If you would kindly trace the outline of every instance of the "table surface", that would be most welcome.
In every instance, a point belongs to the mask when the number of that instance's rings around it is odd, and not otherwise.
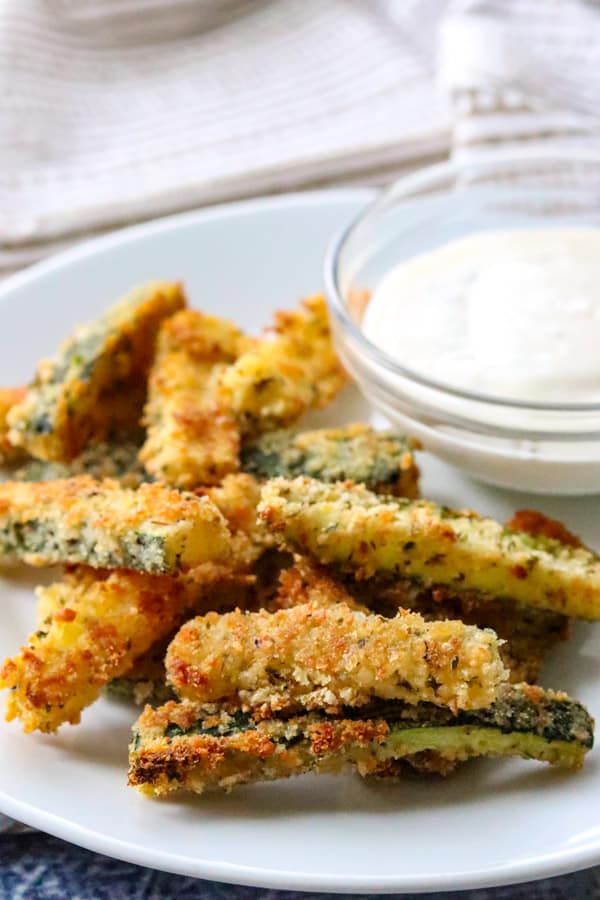
[[[351,895],[277,891],[213,883],[173,875],[117,861],[74,846],[38,831],[5,835],[0,838],[0,900],[93,900],[156,900],[198,898],[204,900],[318,900],[333,899]],[[600,866],[572,875],[546,880],[532,884],[484,890],[426,895],[434,900],[597,900],[600,896]],[[406,899],[418,895],[403,895]]]

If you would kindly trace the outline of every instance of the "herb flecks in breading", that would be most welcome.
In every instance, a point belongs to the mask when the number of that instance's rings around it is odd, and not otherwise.
[[[504,686],[496,703],[488,709],[453,713],[427,703],[411,706],[396,701],[353,710],[342,710],[336,715],[314,712],[298,717],[265,719],[227,707],[204,707],[189,701],[167,703],[157,710],[147,707],[134,727],[130,751],[129,783],[151,797],[184,790],[200,793],[212,789],[229,789],[240,784],[291,777],[309,772],[335,774],[351,768],[363,775],[380,774],[386,762],[417,760],[429,751],[437,756],[436,772],[444,760],[450,769],[454,763],[478,756],[518,756],[568,768],[578,768],[593,744],[593,721],[584,707],[564,694],[523,686]]]
[[[315,296],[304,301],[296,311],[277,313],[273,330],[252,349],[224,372],[222,382],[229,395],[229,402],[244,434],[253,435],[289,425],[311,407],[323,407],[334,397],[347,380],[333,348],[326,302],[322,296]]]
[[[402,699],[414,703],[425,700],[455,709],[479,707],[492,702],[507,674],[501,662],[494,633],[453,621],[427,623],[418,614],[401,611],[393,620],[366,614],[339,603],[328,607],[312,602],[276,612],[210,614],[187,622],[169,645],[166,659],[167,679],[180,697],[205,702],[238,698],[245,705],[275,710],[360,705],[373,697]]]
[[[302,475],[328,482],[347,480],[365,484],[369,489],[412,498],[418,495],[418,470],[414,462],[412,442],[402,436],[386,431],[378,432],[364,424],[353,424],[344,427],[301,432],[285,429],[267,433],[243,446],[241,460],[242,469],[263,479],[278,477],[293,478]]]
[[[128,568],[153,573],[162,573],[183,571],[206,562],[226,562],[231,556],[231,537],[223,518],[210,499],[174,491],[157,484],[146,484],[135,490],[123,488],[117,481],[97,481],[86,475],[71,479],[42,482],[6,482],[0,485],[0,560],[4,566],[21,560],[33,565],[52,565],[58,563],[84,564],[98,568]]]
[[[131,411],[134,425],[140,416],[143,399],[140,386],[144,388],[148,370],[153,357],[156,335],[161,321],[186,305],[180,284],[164,282],[153,282],[132,291],[93,323],[79,328],[63,344],[54,358],[40,362],[35,379],[22,402],[13,408],[8,415],[10,442],[24,448],[32,455],[45,460],[67,462],[77,456],[89,442],[103,440],[114,426],[115,414],[119,418],[121,398],[131,395],[140,399]]]
[[[591,551],[552,539],[508,530],[495,521],[468,512],[451,510],[427,501],[413,501],[377,495],[360,486],[341,483],[331,485],[307,478],[291,480],[277,479],[264,484],[260,509],[265,522],[293,549],[362,579],[385,573],[412,580],[425,587],[448,587],[455,591],[477,591],[483,596],[510,598],[517,602],[585,619],[600,619],[600,559]]]

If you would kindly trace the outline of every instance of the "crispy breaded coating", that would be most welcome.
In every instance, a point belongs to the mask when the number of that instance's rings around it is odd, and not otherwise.
[[[27,387],[22,386],[14,388],[0,388],[0,464],[10,464],[19,462],[26,455],[22,447],[14,446],[8,439],[9,428],[7,419],[11,409],[23,401],[27,391]]]
[[[263,719],[235,708],[203,707],[190,701],[169,702],[157,710],[147,706],[134,727],[129,756],[129,783],[150,797],[186,790],[198,793],[212,789],[229,790],[239,784],[285,778],[309,772],[335,774],[351,768],[363,775],[398,774],[399,768],[392,763],[404,760],[424,770],[426,754],[435,755],[435,771],[475,756],[518,756],[572,769],[579,768],[593,744],[593,721],[584,707],[566,695],[524,685],[503,687],[497,702],[487,709],[459,712],[456,716],[447,710],[424,703],[412,707],[395,701],[355,710],[344,709],[336,716],[315,712],[296,717]]]
[[[419,612],[426,620],[459,619],[468,624],[491,629],[505,642],[500,645],[501,657],[510,674],[510,681],[514,683],[535,683],[539,678],[546,654],[559,642],[566,640],[569,635],[569,619],[561,614],[516,603],[508,598],[483,597],[475,592],[459,591],[444,587],[425,588],[409,580],[390,576],[378,576],[357,582],[352,576],[344,576],[341,583],[355,599],[369,609],[383,615],[394,616],[400,607]]]
[[[505,527],[511,531],[524,532],[534,537],[544,537],[556,540],[562,544],[577,547],[585,546],[579,537],[570,532],[562,522],[548,517],[536,510],[524,509],[515,512],[512,518],[505,523]]]
[[[114,480],[97,481],[86,475],[71,479],[42,482],[6,482],[0,485],[0,560],[4,566],[20,560],[36,566],[60,563],[78,563],[98,568],[128,568],[155,573],[184,571],[206,562],[226,563],[231,553],[231,537],[224,519],[210,499],[169,489],[157,484],[145,484],[136,490],[123,488]]]
[[[236,577],[234,573],[207,570],[200,578],[197,569],[183,576],[156,576],[121,570],[108,571],[76,566],[65,569],[63,581],[37,590],[37,629],[19,655],[6,661],[0,680],[1,686],[13,689],[8,702],[9,717],[21,717],[26,730],[54,730],[64,722],[76,723],[83,708],[95,700],[103,687],[116,680],[111,692],[142,703],[150,699],[163,701],[173,694],[165,683],[164,656],[168,641],[187,617],[212,610],[230,610],[238,608],[255,608],[261,601],[262,586],[259,579]]]
[[[159,636],[168,634],[180,623],[190,605],[189,589],[183,581],[167,576],[155,576],[118,570],[111,572],[81,568],[71,572],[66,581],[36,590],[46,617],[18,655],[5,661],[0,674],[0,687],[10,689],[7,701],[7,719],[20,718],[26,732],[37,730],[51,733],[64,723],[77,724],[83,709],[98,697],[103,686],[129,669],[136,658],[150,648]]]
[[[342,603],[326,608],[314,602],[275,612],[212,614],[196,618],[185,624],[170,644],[165,660],[168,681],[180,697],[201,702],[237,699],[245,706],[274,710],[361,705],[373,697],[402,699],[413,704],[424,700],[456,709],[490,705],[507,674],[502,664],[495,635],[456,621],[426,623],[420,615],[402,611],[392,620],[350,609]]]
[[[589,550],[564,544],[557,540],[509,530],[493,520],[467,512],[454,511],[427,501],[412,501],[374,494],[362,486],[345,483],[329,484],[306,478],[292,480],[274,479],[263,486],[259,511],[269,527],[277,530],[288,548],[364,579],[383,572],[412,580],[426,587],[450,587],[454,592],[475,591],[485,597],[507,597],[519,603],[591,620],[600,618],[600,558]]]
[[[35,379],[22,402],[11,410],[8,417],[10,442],[26,449],[32,456],[51,461],[68,462],[78,455],[88,443],[104,439],[115,423],[112,411],[114,398],[136,392],[140,383],[144,382],[153,357],[155,341],[160,322],[186,305],[181,284],[165,282],[153,282],[132,291],[94,322],[79,328],[62,344],[54,358],[40,361]],[[139,407],[135,412],[136,419],[142,413]]]
[[[293,565],[283,569],[279,576],[279,585],[277,593],[268,607],[270,611],[274,612],[280,609],[287,609],[307,603],[314,603],[319,606],[330,607],[341,603],[352,609],[366,612],[370,611],[365,605],[354,598],[343,585],[323,568],[318,566],[304,557],[295,556]]]
[[[82,475],[88,475],[96,479],[112,478],[118,480],[123,487],[135,488],[148,479],[147,473],[137,459],[139,446],[133,442],[112,443],[102,442],[95,444],[91,444],[69,463],[48,462],[43,460],[32,460],[13,473],[16,481],[43,481],[76,477]]]
[[[332,344],[327,306],[323,296],[315,296],[303,301],[296,311],[277,312],[272,332],[224,372],[222,382],[229,394],[231,406],[245,435],[254,435],[291,424],[310,408],[324,406],[330,402],[346,381],[346,376],[336,355]]]
[[[270,573],[263,573],[261,564],[254,567],[252,576],[239,576],[232,570],[221,573],[217,570],[203,572],[203,577],[198,579],[198,569],[185,576],[180,576],[189,594],[189,605],[186,609],[186,617],[203,614],[209,611],[223,612],[238,609],[256,610],[263,607],[275,589],[275,584],[269,585]],[[111,696],[130,700],[139,705],[150,702],[154,705],[176,697],[166,682],[164,659],[168,645],[175,635],[176,629],[166,638],[162,638],[147,651],[135,660],[127,671],[107,685],[107,693]]]
[[[227,475],[219,485],[196,490],[195,494],[208,496],[224,517],[232,534],[231,543],[231,557],[227,564],[236,571],[249,571],[256,561],[267,549],[275,544],[274,537],[258,517],[257,509],[260,498],[260,485],[251,475],[239,473]]]
[[[242,447],[241,468],[263,479],[277,477],[293,478],[302,475],[328,482],[347,480],[365,484],[370,490],[413,498],[418,496],[419,471],[415,463],[413,454],[414,444],[407,438],[389,431],[376,431],[364,424],[352,424],[343,427],[300,432],[288,429],[269,432]]]
[[[143,413],[148,435],[139,455],[148,472],[156,478],[181,488],[191,488],[204,484],[216,484],[227,474],[239,470],[240,437],[237,422],[220,382],[224,369],[244,352],[249,341],[232,322],[192,310],[184,310],[163,323],[158,336],[156,357],[150,373],[147,405]]]

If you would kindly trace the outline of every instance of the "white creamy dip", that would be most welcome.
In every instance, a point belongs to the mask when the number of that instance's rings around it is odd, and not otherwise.
[[[424,376],[455,387],[520,400],[551,402],[600,402],[600,229],[573,228],[569,229],[526,229],[484,233],[460,239],[394,267],[378,284],[367,307],[362,326],[367,337],[400,364]]]

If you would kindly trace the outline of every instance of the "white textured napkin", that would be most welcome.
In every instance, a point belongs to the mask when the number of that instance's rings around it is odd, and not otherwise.
[[[420,39],[420,0],[240,0],[80,0],[0,0],[0,267],[16,267],[82,234],[171,211],[227,199],[391,170],[407,161],[446,151],[449,139],[447,110],[433,83],[433,54]],[[434,20],[444,0],[426,0]]]
[[[454,0],[439,23],[437,70],[438,82],[450,96],[453,114],[453,155],[466,160],[484,157],[498,149],[541,146],[562,149],[572,146],[600,146],[600,4],[594,0]]]

